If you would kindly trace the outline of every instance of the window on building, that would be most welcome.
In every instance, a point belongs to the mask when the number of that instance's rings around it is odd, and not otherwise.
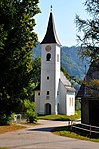
[[[48,100],[50,98],[49,95],[50,92],[48,90],[46,94],[46,99]]]
[[[47,94],[46,99],[48,100],[50,98]]]
[[[57,91],[57,95],[59,95],[59,91]]]
[[[49,95],[49,91],[47,91],[47,95]]]
[[[47,76],[47,80],[49,80],[49,76]]]
[[[40,96],[40,92],[38,92],[38,96]]]
[[[57,54],[57,62],[59,62],[59,54]]]
[[[69,105],[71,108],[71,98],[69,98]]]
[[[51,61],[51,54],[49,52],[46,56],[46,61]]]
[[[72,103],[74,102],[73,98],[70,97],[69,100],[69,105],[71,108],[74,104]]]
[[[72,107],[73,105],[73,101],[74,101],[72,97]]]

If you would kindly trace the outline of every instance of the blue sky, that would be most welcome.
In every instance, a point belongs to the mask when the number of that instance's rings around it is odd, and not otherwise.
[[[35,31],[38,35],[38,39],[40,42],[42,41],[44,36],[46,32],[48,21],[50,12],[50,8],[51,4],[53,6],[53,10],[52,10],[54,18],[55,26],[56,30],[59,40],[60,41],[62,46],[73,46],[77,44],[77,40],[76,33],[77,35],[77,30],[75,22],[76,13],[77,14],[82,18],[85,19],[89,16],[87,16],[87,12],[85,11],[86,7],[84,7],[84,1],[86,0],[40,0],[39,4],[40,10],[41,8],[41,13],[37,15],[36,14],[35,20],[36,18],[36,24]]]

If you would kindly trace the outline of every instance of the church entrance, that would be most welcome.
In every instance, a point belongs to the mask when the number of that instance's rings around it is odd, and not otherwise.
[[[47,103],[45,105],[45,115],[50,115],[51,113],[51,104]]]

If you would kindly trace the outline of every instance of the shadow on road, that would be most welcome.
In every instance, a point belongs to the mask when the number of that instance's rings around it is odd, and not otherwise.
[[[28,131],[40,131],[49,132],[53,132],[56,128],[60,128],[58,127],[47,127],[43,128],[36,128],[26,130]]]

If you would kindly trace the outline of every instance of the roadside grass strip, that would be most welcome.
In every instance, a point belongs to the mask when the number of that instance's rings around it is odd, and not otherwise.
[[[15,124],[10,124],[12,125],[4,126],[0,126],[0,134],[6,133],[7,132],[14,131],[25,128],[27,127]],[[0,149],[2,149],[1,147]]]
[[[71,130],[71,126],[65,126],[63,127],[59,127],[54,129],[53,132],[55,134],[62,136],[73,138],[83,140],[91,141],[95,142],[99,142],[99,138],[95,138],[97,137],[93,138],[95,137],[91,138],[88,136],[82,136],[84,135],[80,134],[80,131],[74,132]]]

